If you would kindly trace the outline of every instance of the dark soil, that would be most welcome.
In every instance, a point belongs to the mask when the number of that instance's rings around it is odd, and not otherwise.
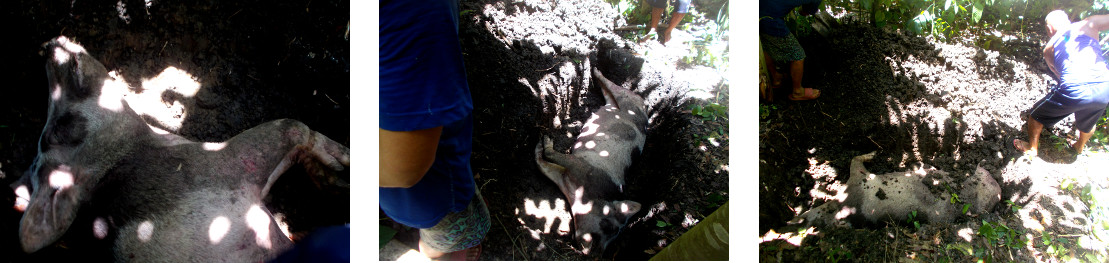
[[[1074,140],[1073,117],[1069,117],[1043,133],[1039,158],[1022,157],[1010,143],[1017,138],[1027,140],[1019,115],[1056,84],[1039,53],[1047,39],[1036,32],[1006,41],[997,50],[985,50],[961,39],[948,43],[874,27],[869,24],[847,21],[826,36],[815,34],[798,37],[807,54],[804,85],[822,90],[822,96],[814,101],[795,102],[787,100],[788,89],[779,89],[773,101],[759,104],[770,113],[759,122],[759,230],[765,241],[760,244],[760,259],[768,261],[814,261],[845,260],[872,262],[890,262],[904,259],[968,261],[974,258],[946,245],[964,242],[997,261],[1047,260],[1043,246],[1007,248],[987,245],[982,238],[967,240],[958,233],[966,228],[977,231],[984,221],[1001,222],[1018,231],[1039,237],[1042,230],[1055,234],[1086,234],[1085,225],[1044,224],[1037,229],[1027,215],[1044,213],[1064,222],[1082,213],[1084,206],[1075,209],[1075,193],[1059,190],[1059,182],[1071,177],[1100,182],[1086,167],[1096,167],[1097,157],[1080,157],[1054,144]],[[786,225],[794,216],[824,203],[831,184],[846,182],[851,158],[877,150],[877,158],[866,164],[871,173],[879,174],[930,166],[953,173],[954,189],[979,165],[989,171],[1002,187],[1002,202],[983,215],[962,215],[951,225],[925,224],[918,229],[903,221],[854,229],[819,228],[798,247],[777,239],[768,232],[798,234],[797,228]],[[1030,23],[1029,28],[1042,28],[1042,23]],[[1015,211],[1007,202],[1015,202]]]
[[[643,45],[626,41],[612,31],[617,14],[608,3],[598,0],[557,1],[487,1],[467,1],[462,4],[461,39],[475,110],[473,168],[478,185],[489,205],[492,227],[483,244],[482,260],[646,260],[727,201],[729,173],[727,167],[728,137],[715,138],[717,145],[702,137],[716,130],[727,132],[727,116],[707,121],[690,114],[690,106],[709,103],[689,96],[696,90],[707,90],[715,94],[724,94],[719,103],[727,105],[727,84],[718,73],[702,66],[681,65],[679,57],[664,57],[673,50],[688,50],[691,44],[687,33],[676,30],[674,39],[665,47],[655,41]],[[567,152],[590,113],[605,104],[600,88],[592,83],[591,70],[598,67],[607,78],[642,95],[648,101],[650,118],[646,146],[627,174],[626,198],[643,204],[643,208],[604,253],[583,254],[571,235],[573,229],[566,200],[554,183],[541,174],[535,162],[534,148],[543,136],[552,137],[556,149]],[[415,247],[414,231],[389,222],[386,226],[403,229],[399,241]],[[659,56],[642,55],[653,52]]]
[[[201,85],[198,93],[191,97],[167,92],[153,103],[167,106],[162,111],[184,108],[173,120],[180,126],[168,126],[149,118],[151,123],[197,141],[221,141],[258,124],[281,118],[296,119],[346,146],[350,143],[349,43],[344,37],[349,19],[349,2],[345,1],[155,1],[146,9],[143,1],[121,1],[126,11],[121,15],[116,1],[6,1],[0,4],[0,15],[8,28],[5,33],[2,71],[5,87],[0,93],[0,164],[5,186],[19,177],[36,155],[36,143],[45,123],[48,96],[43,57],[39,56],[40,44],[61,34],[80,43],[110,71],[115,70],[126,80],[134,93],[143,92],[143,80],[153,78],[169,67],[180,69],[193,77]],[[315,188],[301,168],[295,167],[278,181],[271,193],[269,206],[274,213],[284,214],[293,232],[299,235],[318,227],[349,222],[349,193],[332,193]],[[21,214],[3,204],[0,233],[1,260],[5,262],[99,260],[83,256],[86,244],[72,232],[59,244],[32,255],[24,255],[16,238]],[[10,191],[0,191],[4,204],[12,204],[14,198]]]

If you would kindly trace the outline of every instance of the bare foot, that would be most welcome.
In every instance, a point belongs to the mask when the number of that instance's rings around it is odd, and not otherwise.
[[[1070,145],[1072,150],[1076,153],[1074,154],[1082,154],[1083,152],[1084,145],[1079,145],[1078,142],[1076,142]]]
[[[1030,155],[1035,156],[1038,154],[1038,150],[1036,149],[1031,148],[1030,143],[1018,139],[1014,139],[1013,142],[1014,147],[1019,151],[1025,154],[1026,155]]]

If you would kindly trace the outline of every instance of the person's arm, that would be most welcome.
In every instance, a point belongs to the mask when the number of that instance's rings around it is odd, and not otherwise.
[[[379,158],[380,162],[379,187],[397,187],[406,188],[411,187],[421,180],[434,162],[439,139],[442,131],[442,126],[433,128],[421,130],[401,132],[379,129]]]
[[[1061,74],[1055,66],[1054,59],[1054,52],[1053,47],[1054,49],[1053,43],[1049,42],[1045,47],[1042,54],[1043,58],[1051,70],[1056,80],[1061,80]]]
[[[1086,18],[1081,21],[1075,23],[1078,28],[1082,33],[1095,39],[1100,39],[1099,32],[1109,30],[1109,15],[1094,15]]]

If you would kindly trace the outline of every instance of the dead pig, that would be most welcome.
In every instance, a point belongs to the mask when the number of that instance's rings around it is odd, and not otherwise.
[[[570,202],[575,228],[574,238],[583,245],[583,252],[588,254],[592,251],[602,251],[618,235],[629,218],[641,209],[641,205],[634,201],[622,200],[626,169],[632,165],[632,156],[642,151],[645,143],[647,118],[644,100],[638,95],[613,83],[604,77],[595,67],[592,71],[596,83],[601,86],[605,97],[606,105],[592,114],[583,127],[570,155],[553,150],[551,139],[547,137],[535,149],[536,161],[542,173],[554,182]]]
[[[91,228],[96,238],[111,244],[116,261],[159,262],[246,262],[272,259],[293,244],[280,230],[262,201],[270,187],[285,170],[297,163],[303,164],[319,183],[345,186],[344,180],[328,176],[349,166],[349,149],[295,120],[277,120],[254,127],[224,142],[196,142],[149,127],[127,104],[105,68],[80,46],[63,36],[43,44],[50,95],[47,121],[38,143],[39,153],[31,167],[13,187],[25,210],[20,225],[19,238],[24,251],[31,253],[55,242],[72,228]],[[89,225],[73,225],[79,213],[94,219]]]
[[[854,157],[851,163],[850,174],[845,190],[836,199],[803,213],[789,223],[805,226],[837,226],[848,227],[866,224],[874,224],[881,221],[892,222],[906,222],[911,213],[915,212],[914,220],[921,222],[934,222],[951,223],[962,211],[964,203],[952,203],[949,196],[938,196],[930,191],[928,185],[938,185],[947,180],[943,179],[949,173],[931,168],[913,172],[896,172],[878,175],[868,172],[863,163],[874,158],[876,152]],[[986,212],[1000,201],[1000,187],[985,169],[978,167],[972,177],[964,180],[962,189],[957,194],[962,202],[969,203],[968,212],[978,214]]]

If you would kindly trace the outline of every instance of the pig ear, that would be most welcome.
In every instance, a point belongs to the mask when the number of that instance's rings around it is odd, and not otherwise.
[[[39,188],[33,195],[31,201],[24,214],[20,226],[20,241],[25,252],[30,253],[37,251],[61,238],[75,218],[78,206],[76,189],[70,188],[59,190],[56,194],[48,186]]]
[[[628,200],[621,201],[617,201],[616,204],[617,209],[620,213],[626,217],[630,217],[638,212],[641,208],[641,204],[637,202]],[[625,205],[627,208],[626,210],[624,209]]]

